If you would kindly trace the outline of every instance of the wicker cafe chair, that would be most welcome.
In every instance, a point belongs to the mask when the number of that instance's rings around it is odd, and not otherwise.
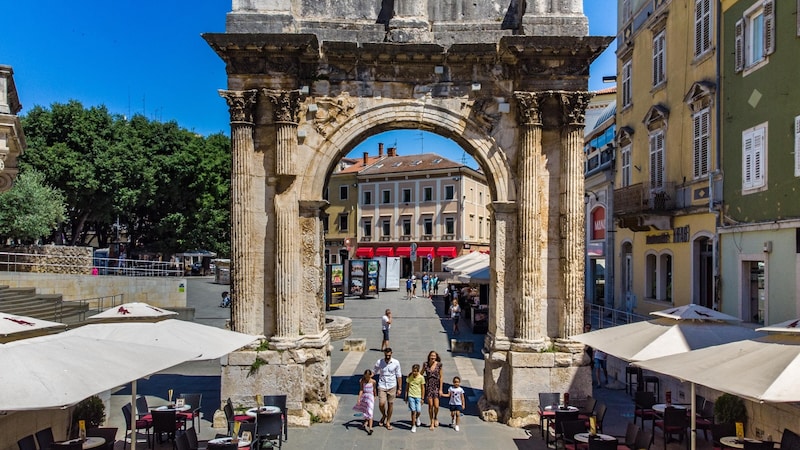
[[[667,446],[667,442],[670,437],[674,435],[678,435],[682,443],[685,440],[688,449],[689,440],[687,432],[687,429],[689,425],[687,415],[685,409],[680,409],[672,407],[667,407],[664,412],[662,419],[658,419],[653,422],[653,429],[658,428],[663,431],[664,449],[666,450]]]
[[[553,405],[557,405],[560,401],[560,393],[556,392],[552,392],[548,393],[538,393],[539,401],[540,429],[542,438],[545,439],[545,433],[555,415],[554,411],[545,411],[545,407]],[[545,421],[548,423],[545,426]]]
[[[287,395],[263,395],[263,402],[265,406],[275,406],[280,408],[282,417],[283,425],[283,440],[288,442],[288,428],[287,403]]]
[[[255,448],[263,448],[270,445],[274,448],[276,447],[280,449],[282,447],[283,437],[283,422],[280,414],[268,414],[258,413],[256,420],[256,434],[258,441]]]
[[[185,403],[191,406],[190,410],[183,412],[179,412],[185,419],[191,421],[193,426],[195,426],[199,429],[201,414],[201,408],[202,394],[198,393],[183,393],[179,397],[185,399]],[[195,424],[195,418],[196,420],[196,426]]]
[[[48,428],[37,431],[35,435],[38,443],[39,449],[47,449],[55,440],[53,435],[52,428]]]
[[[150,440],[150,429],[152,426],[152,422],[148,422],[145,420],[136,419],[134,422],[132,419],[132,408],[131,403],[128,403],[121,408],[126,422],[126,437],[129,433],[131,439],[137,439],[138,430],[143,429],[146,431],[146,437],[148,445],[148,449],[151,445]],[[123,450],[124,450],[128,439],[123,439]]]

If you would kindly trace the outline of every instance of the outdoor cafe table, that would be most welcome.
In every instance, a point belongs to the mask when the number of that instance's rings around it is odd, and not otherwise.
[[[106,443],[105,439],[101,437],[86,437],[82,444],[82,448],[85,450],[96,448]],[[80,441],[79,439],[74,439],[72,440],[66,441],[63,443],[72,443]]]
[[[590,438],[603,440],[604,441],[613,441],[618,439],[613,436],[605,434],[598,433],[593,436],[591,436],[589,432],[581,432],[583,433],[578,433],[574,435],[574,439],[579,442],[588,443]]]
[[[159,411],[167,411],[174,410],[177,412],[182,412],[187,411],[191,409],[191,405],[187,404],[185,404],[181,406],[174,406],[170,407],[169,405],[160,406],[152,409]]]
[[[664,403],[657,403],[652,406],[652,409],[657,412],[662,413],[664,412],[667,407],[668,406]],[[687,409],[686,405],[674,404],[670,405],[670,406],[676,409]]]
[[[737,436],[727,436],[719,438],[719,440],[723,447],[735,448],[744,449],[744,441],[755,443],[761,443],[762,441],[754,439],[746,438],[739,440]]]
[[[246,411],[246,415],[255,418],[259,413],[266,414],[276,414],[281,413],[280,407],[274,406],[263,406],[259,408],[252,408]]]
[[[237,446],[232,441],[232,437],[224,437],[210,440],[207,443],[207,449],[211,450],[218,449],[232,449]],[[251,443],[250,441],[245,441],[240,439],[238,442],[238,448],[249,447]]]

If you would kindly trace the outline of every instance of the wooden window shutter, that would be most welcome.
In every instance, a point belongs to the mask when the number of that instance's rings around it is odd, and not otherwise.
[[[743,71],[745,63],[744,46],[744,28],[745,22],[743,18],[738,20],[735,25],[735,72],[739,72]]]
[[[775,5],[774,0],[765,0],[763,8],[764,22],[764,54],[767,55],[774,53],[775,49],[776,32],[775,31]]]
[[[753,143],[752,132],[743,132],[742,153],[743,160],[742,169],[742,189],[745,190],[752,188],[753,182],[752,177],[753,155]]]

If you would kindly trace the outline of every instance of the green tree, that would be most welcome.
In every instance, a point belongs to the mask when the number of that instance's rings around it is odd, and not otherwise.
[[[46,236],[50,236],[57,227],[65,218],[65,200],[63,194],[56,189],[46,184],[44,175],[33,170],[29,170],[20,173],[11,189],[0,194],[0,235],[6,239],[11,239],[19,243],[33,243]]]

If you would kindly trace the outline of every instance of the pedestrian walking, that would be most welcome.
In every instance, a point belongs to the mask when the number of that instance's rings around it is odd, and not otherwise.
[[[421,282],[422,290],[422,296],[426,298],[429,297],[429,284],[430,278],[427,273],[428,272],[424,272],[422,278],[422,284]]]
[[[412,298],[412,289],[413,283],[411,278],[409,276],[406,281],[406,299],[409,300]]]
[[[389,334],[392,322],[392,314],[390,309],[386,309],[384,314],[381,319],[382,325],[381,324],[382,332],[382,338],[381,351],[383,351],[390,346],[390,338]]]
[[[460,333],[459,326],[461,312],[461,308],[459,304],[457,299],[454,299],[451,304],[449,312],[450,316],[453,322],[453,333],[457,335]]]
[[[602,386],[601,378],[601,374],[605,376],[605,384],[609,383],[608,382],[607,365],[607,357],[606,353],[598,349],[594,349],[593,356],[594,364],[594,368],[596,372],[597,386],[598,388]]]
[[[449,397],[449,408],[451,412],[451,427],[454,427],[455,431],[459,432],[460,418],[466,405],[465,393],[464,389],[460,387],[461,378],[457,376],[453,378],[453,385],[448,388],[448,392],[442,396]]]
[[[367,369],[360,380],[360,389],[357,402],[353,409],[358,412],[362,413],[364,418],[364,428],[368,435],[372,435],[373,431],[373,421],[374,399],[375,393],[377,390],[377,382],[372,378],[373,372],[369,369]]]
[[[379,409],[382,415],[378,426],[385,426],[387,430],[392,430],[391,420],[392,416],[394,399],[402,394],[402,374],[399,361],[393,358],[391,348],[384,348],[384,358],[378,360],[373,368],[373,372],[378,378],[377,384],[378,390]]]
[[[412,280],[413,284],[412,289],[412,294],[413,298],[417,298],[417,283],[418,279],[416,275],[414,274],[412,274]]]
[[[439,276],[434,274],[431,280],[432,286],[432,290],[431,288],[432,295],[438,295],[439,283]]]
[[[411,432],[414,433],[417,431],[417,427],[420,423],[421,405],[425,392],[425,379],[420,372],[420,368],[419,364],[414,364],[412,367],[412,371],[408,376],[406,380],[406,397],[411,415],[411,421],[412,425]]]
[[[439,398],[443,393],[443,370],[440,355],[435,351],[430,351],[426,360],[423,364],[422,371],[425,378],[425,399],[428,405],[430,424],[429,428],[432,430],[439,426],[438,415],[440,403]],[[421,424],[417,423],[418,427]]]

